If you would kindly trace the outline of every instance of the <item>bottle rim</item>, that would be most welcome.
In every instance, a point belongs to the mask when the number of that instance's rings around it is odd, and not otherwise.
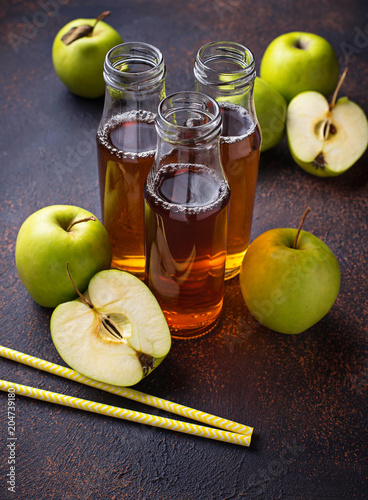
[[[223,92],[234,92],[234,89],[239,89],[252,84],[256,76],[255,69],[255,60],[252,51],[240,43],[228,41],[219,41],[215,42],[210,42],[202,46],[197,52],[194,65],[194,73],[195,77],[200,84],[215,87]],[[218,67],[213,67],[220,62],[225,63],[224,68]],[[233,67],[233,69],[229,67],[230,63]]]
[[[222,127],[222,119],[219,105],[214,99],[203,93],[194,91],[180,91],[169,95],[160,102],[155,122],[157,134],[163,139],[173,143],[181,144],[206,143],[215,139],[220,136]],[[187,112],[187,120],[183,121],[185,117],[185,112]],[[177,123],[178,118],[184,122]]]
[[[119,89],[138,91],[151,90],[163,82],[166,76],[166,69],[163,55],[161,51],[153,45],[143,42],[126,42],[116,46],[109,50],[105,57],[103,73],[106,85]],[[127,65],[130,63],[142,63],[150,67],[147,69],[136,71],[131,69],[130,71],[118,69],[117,66]]]

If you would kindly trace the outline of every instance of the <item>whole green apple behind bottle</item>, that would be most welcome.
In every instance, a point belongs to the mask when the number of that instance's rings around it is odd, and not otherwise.
[[[144,239],[144,213],[143,190],[146,179],[153,163],[156,147],[155,116],[159,102],[165,97],[165,66],[162,54],[158,49],[148,44],[137,42],[119,44],[107,53],[104,65],[104,75],[106,86],[104,111],[97,133],[97,144],[101,205],[104,224],[108,232],[112,246],[112,267],[127,271],[143,279],[145,266]]]
[[[250,242],[254,202],[257,182],[261,143],[261,133],[257,121],[253,97],[253,90],[255,75],[255,64],[252,52],[244,46],[234,42],[213,42],[203,46],[197,53],[194,68],[195,84],[196,90],[203,92],[216,100],[220,105],[222,117],[222,131],[220,141],[220,153],[222,165],[231,189],[231,194],[228,229],[227,251],[225,279],[230,279],[239,273],[241,264]]]

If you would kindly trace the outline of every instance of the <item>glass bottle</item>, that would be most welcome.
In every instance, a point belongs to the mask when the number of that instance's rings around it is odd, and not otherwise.
[[[253,97],[254,80],[256,75],[254,58],[252,52],[247,48],[237,42],[210,42],[201,48],[197,53],[194,67],[195,89],[205,93],[215,99],[220,105],[223,123],[223,128],[220,141],[221,161],[231,189],[231,200],[230,205],[225,279],[231,278],[239,273],[242,261],[250,242],[252,221],[260,154],[261,140],[261,135],[256,116]]]
[[[223,298],[228,212],[227,208],[230,196],[230,190],[222,169],[219,153],[219,140],[221,129],[221,117],[219,107],[215,101],[202,93],[192,92],[180,92],[169,96],[160,103],[156,120],[158,140],[154,165],[147,178],[144,194],[145,203],[146,251],[146,282],[158,300],[174,337],[194,337],[206,333],[214,327],[222,308]]]
[[[99,177],[102,216],[112,244],[112,267],[131,272],[139,277],[144,278],[145,261],[144,254],[144,214],[143,191],[145,181],[153,163],[157,139],[154,122],[159,102],[165,97],[165,78],[166,72],[163,56],[158,49],[148,44],[139,42],[128,42],[116,46],[107,53],[104,65],[104,77],[106,84],[105,101],[103,113],[97,133],[97,142]]]

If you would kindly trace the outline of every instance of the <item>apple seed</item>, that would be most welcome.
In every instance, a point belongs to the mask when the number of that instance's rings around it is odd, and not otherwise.
[[[124,339],[119,330],[116,326],[110,319],[108,316],[102,315],[101,320],[102,324],[104,327],[111,335],[119,340],[124,340]]]

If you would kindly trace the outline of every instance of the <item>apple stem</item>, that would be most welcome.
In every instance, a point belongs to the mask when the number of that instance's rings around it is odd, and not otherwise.
[[[71,277],[69,270],[69,264],[70,263],[66,262],[66,270],[70,281],[73,287],[81,299],[86,305],[92,309],[93,309],[93,304],[85,297],[83,295],[78,289]]]
[[[99,15],[96,19],[96,21],[92,29],[92,32],[96,26],[97,25],[99,21],[103,20],[110,16],[111,12],[109,11],[105,11]]]
[[[341,75],[335,90],[330,103],[329,108],[330,111],[334,108],[336,101],[338,93],[346,76],[348,71],[348,67],[346,67]]]
[[[93,26],[89,25],[91,24],[73,27],[66,33],[61,37],[61,41],[66,45],[69,45],[75,41],[86,36],[90,36],[93,32],[94,29],[99,21],[106,19],[110,15],[110,11],[105,11],[97,17],[95,22]]]
[[[325,141],[329,136],[332,124],[331,121],[331,112],[335,105],[338,93],[346,76],[348,71],[348,67],[346,67],[341,75],[332,97],[331,101],[329,105],[329,110],[327,116],[323,121],[320,130],[320,140]]]
[[[68,232],[69,232],[72,227],[76,224],[83,222],[86,222],[92,220],[92,221],[96,221],[96,217],[92,216],[90,216],[85,218],[72,222],[65,231]]]
[[[293,247],[293,249],[296,249],[297,244],[299,235],[306,217],[311,210],[308,206],[304,213],[300,223],[298,229],[294,242]]]

